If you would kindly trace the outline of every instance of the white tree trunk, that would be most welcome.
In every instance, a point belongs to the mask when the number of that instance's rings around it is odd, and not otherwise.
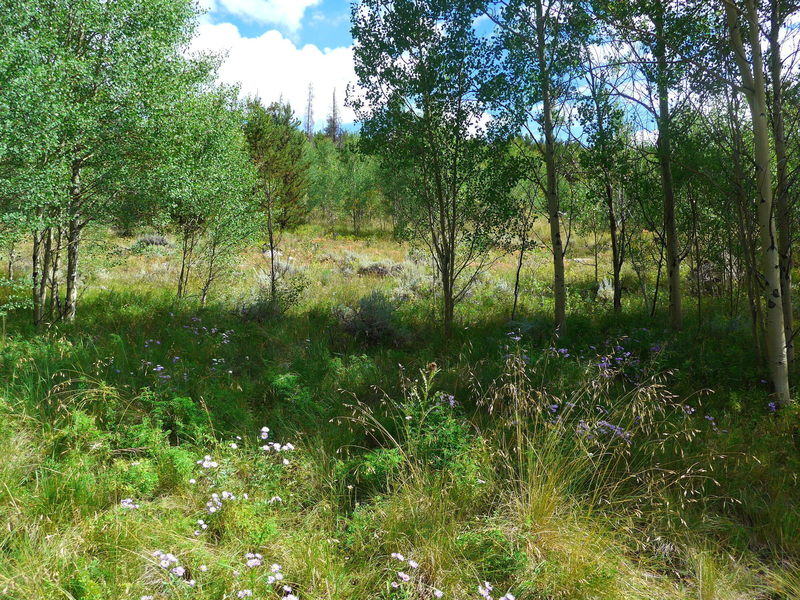
[[[774,392],[780,404],[785,406],[791,400],[788,376],[787,355],[781,287],[780,259],[777,243],[771,164],[770,127],[763,59],[759,36],[760,32],[757,10],[753,0],[745,0],[745,17],[747,21],[749,34],[748,44],[751,54],[750,62],[745,51],[739,18],[739,10],[732,0],[723,0],[732,47],[742,79],[744,93],[750,106],[754,136],[754,159],[756,168],[758,197],[758,219],[762,258],[762,275],[766,306],[766,329],[765,336],[767,359]]]

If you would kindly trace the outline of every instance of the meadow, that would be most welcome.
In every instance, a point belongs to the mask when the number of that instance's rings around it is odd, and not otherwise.
[[[51,324],[36,332],[25,309],[9,313],[0,349],[0,598],[11,600],[52,599],[95,600],[188,598],[383,599],[788,599],[800,598],[800,436],[796,404],[782,409],[771,401],[761,368],[753,363],[748,317],[726,315],[726,298],[703,297],[700,312],[687,309],[684,331],[667,331],[663,305],[652,318],[627,270],[624,313],[616,315],[595,285],[594,247],[577,238],[567,260],[569,327],[559,338],[552,334],[551,254],[540,247],[525,258],[518,319],[511,321],[515,257],[499,255],[458,308],[452,338],[441,336],[433,271],[424,256],[379,227],[355,236],[307,224],[282,239],[280,266],[288,289],[284,312],[267,312],[259,299],[268,263],[260,248],[248,248],[202,306],[198,297],[174,299],[180,252],[171,237],[119,237],[102,228],[90,232],[80,309],[76,321]],[[607,271],[608,253],[604,245],[601,271]]]

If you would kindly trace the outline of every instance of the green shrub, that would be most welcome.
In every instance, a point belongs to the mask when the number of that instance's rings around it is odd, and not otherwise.
[[[152,414],[163,430],[169,432],[171,438],[175,441],[183,439],[193,440],[199,439],[206,430],[207,418],[203,410],[190,398],[177,397],[170,399],[155,399],[152,403]]]
[[[117,492],[121,498],[139,498],[144,499],[152,497],[159,485],[159,475],[155,464],[150,459],[143,459],[131,461],[118,459],[114,461],[113,466],[114,477],[119,482],[120,488]]]
[[[334,314],[344,332],[367,345],[376,345],[381,344],[399,346],[407,341],[405,332],[397,324],[396,313],[397,309],[396,304],[392,301],[381,291],[374,291],[369,295],[361,298],[355,308],[340,306],[334,309]]]
[[[179,487],[191,478],[195,468],[195,456],[188,447],[176,446],[166,446],[157,451],[155,456],[156,460],[156,467],[158,475],[159,491],[165,493]]]
[[[337,471],[337,479],[345,481],[347,485],[352,485],[356,487],[360,495],[370,496],[386,492],[389,488],[391,480],[400,472],[404,459],[403,455],[398,448],[380,448],[344,462],[340,462]]]
[[[498,583],[507,581],[526,567],[527,558],[525,553],[519,550],[504,532],[498,529],[469,531],[459,536],[456,540],[456,546],[465,559],[473,563],[476,571],[487,580]]]

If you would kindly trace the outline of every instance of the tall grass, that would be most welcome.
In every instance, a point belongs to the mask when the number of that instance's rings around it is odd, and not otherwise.
[[[423,267],[406,277],[378,277],[339,266],[335,259],[404,265],[409,250],[386,239],[317,239],[288,235],[286,253],[296,257],[312,282],[303,298],[281,317],[244,321],[233,310],[261,261],[257,252],[244,255],[230,286],[209,307],[174,301],[168,287],[172,256],[135,255],[111,269],[102,289],[87,293],[77,325],[59,324],[39,334],[15,320],[0,354],[0,598],[138,599],[143,596],[220,600],[251,590],[257,598],[298,597],[336,599],[481,599],[481,590],[497,599],[680,599],[797,598],[797,560],[800,556],[795,413],[772,413],[748,359],[747,341],[734,326],[707,325],[676,337],[658,329],[630,298],[625,318],[612,317],[591,293],[592,273],[576,262],[572,267],[574,328],[568,337],[552,340],[544,256],[530,258],[536,271],[524,284],[523,321],[506,323],[508,270],[502,260],[460,309],[460,327],[449,341],[439,339],[434,298],[414,290]],[[378,342],[350,333],[335,316],[342,305],[354,309],[376,288],[399,302],[391,317],[403,336]],[[182,574],[161,567],[156,551],[174,554]],[[291,443],[295,449],[263,451],[265,442]],[[280,564],[281,585],[269,581],[272,563]],[[247,567],[247,554],[260,554],[262,565]],[[234,495],[215,504],[212,493]]]

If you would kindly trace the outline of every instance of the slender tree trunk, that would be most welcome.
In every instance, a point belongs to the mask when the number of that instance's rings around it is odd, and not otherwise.
[[[183,235],[183,244],[181,268],[179,276],[179,280],[177,296],[178,299],[184,298],[188,295],[189,285],[189,280],[194,260],[194,251],[196,247],[198,234],[196,226],[192,223],[188,223]]]
[[[208,295],[212,282],[213,284],[213,275],[209,269],[207,277],[201,289],[201,300],[200,302],[202,307],[206,307]]]
[[[218,246],[217,239],[216,238],[211,242],[210,251],[210,255],[205,280],[202,287],[201,294],[201,306],[205,307],[206,305],[210,289],[217,276],[216,262],[218,250]]]
[[[181,265],[181,269],[179,273],[179,279],[177,293],[177,298],[182,299],[185,294],[185,286],[184,282],[188,275],[189,233],[184,229],[182,246]]]
[[[67,237],[67,262],[66,285],[66,294],[64,308],[64,318],[68,321],[72,321],[76,318],[78,294],[78,275],[79,249],[83,227],[77,218],[73,218],[69,223]]]
[[[82,190],[81,177],[82,165],[80,160],[74,160],[72,166],[72,172],[70,186],[70,196],[69,219],[67,233],[67,258],[66,293],[63,316],[66,321],[74,321],[77,311],[78,289],[78,271],[79,249],[82,231],[84,225],[81,221]]]
[[[276,259],[276,248],[274,227],[272,215],[272,202],[269,197],[267,201],[268,232],[270,255],[270,302],[274,305],[277,301],[277,282]]]
[[[514,299],[511,317],[511,321],[516,320],[517,314],[519,295],[521,272],[522,270],[526,246],[527,233],[523,233],[518,259],[515,276]]]
[[[34,319],[34,326],[39,327],[42,322],[43,304],[41,296],[41,288],[39,284],[41,276],[41,269],[43,245],[42,246],[43,234],[40,230],[36,229],[33,233],[32,262],[32,292]]]
[[[546,171],[546,191],[548,216],[550,224],[551,244],[553,256],[554,272],[554,322],[557,330],[563,332],[566,326],[566,291],[563,242],[561,234],[560,211],[556,157],[556,144],[554,130],[552,97],[546,53],[545,22],[542,1],[538,0],[535,5],[536,15],[538,68],[542,89],[542,122],[545,139],[544,152]]]
[[[789,194],[788,166],[784,119],[782,69],[780,40],[782,21],[779,0],[771,0],[770,40],[770,63],[772,91],[772,123],[776,160],[776,183],[775,206],[778,235],[778,247],[780,266],[780,278],[787,360],[790,366],[794,361],[793,322],[793,314],[791,284],[793,260],[791,242],[791,216]]]
[[[40,287],[39,294],[42,312],[41,317],[44,320],[45,307],[47,303],[47,296],[48,286],[51,276],[53,257],[53,234],[52,227],[48,227],[43,234],[44,252],[42,260],[42,265],[40,281],[39,283]]]
[[[733,185],[737,210],[738,231],[739,241],[745,266],[745,281],[747,289],[748,305],[751,316],[751,326],[755,349],[756,359],[759,364],[764,363],[763,332],[763,319],[757,281],[758,275],[758,263],[756,255],[756,244],[751,233],[753,229],[749,211],[749,202],[745,190],[745,174],[743,163],[742,151],[744,144],[738,125],[738,119],[732,101],[728,105],[728,114],[732,135],[732,163]]]
[[[697,307],[698,327],[702,327],[702,291],[701,287],[702,283],[701,264],[702,259],[701,256],[698,236],[695,231],[694,238],[694,245],[695,255],[694,260],[695,264],[696,278],[697,295],[696,299],[697,303]]]
[[[762,276],[766,307],[766,345],[768,365],[775,395],[780,405],[788,405],[791,399],[789,383],[782,297],[781,290],[780,256],[777,245],[772,182],[772,160],[770,144],[770,129],[758,15],[754,0],[745,0],[748,25],[750,61],[745,50],[736,6],[729,0],[723,0],[726,12],[732,48],[741,74],[744,92],[750,107],[754,137],[754,156],[758,193],[758,217],[762,256]]]
[[[12,241],[9,247],[9,255],[7,267],[7,277],[10,281],[14,281],[14,265],[17,258],[16,247],[16,243]]]
[[[617,263],[619,282],[619,291],[618,289],[620,310],[621,310],[622,282],[621,277],[621,272],[626,259],[626,249],[627,245],[626,236],[626,222],[624,210],[625,204],[625,191],[621,184],[619,186],[619,201],[615,213],[615,222],[618,233],[617,240],[618,263]]]
[[[449,339],[451,337],[453,330],[455,304],[454,299],[454,282],[452,281],[449,258],[445,256],[445,260],[441,275],[443,288],[443,318],[444,336]]]
[[[654,317],[657,309],[663,267],[664,259],[665,243],[663,238],[661,238],[660,252],[657,271],[657,274],[650,315],[651,319]]]
[[[702,275],[701,271],[702,265],[702,259],[700,255],[699,238],[698,230],[699,228],[699,218],[697,202],[693,194],[691,185],[687,185],[687,195],[692,214],[692,222],[691,243],[688,251],[692,261],[695,279],[695,286],[697,309],[698,328],[702,327]]]
[[[737,197],[736,196],[739,220],[738,234],[746,266],[745,273],[749,307],[751,316],[751,329],[754,341],[757,363],[763,363],[762,340],[762,317],[756,283],[757,268],[754,259],[750,237],[747,231],[748,227],[746,213],[748,203],[742,187],[736,185]],[[737,179],[741,173],[741,167],[735,165]]]
[[[664,199],[664,230],[666,241],[666,257],[669,286],[670,310],[670,322],[673,330],[678,331],[682,329],[682,305],[680,271],[680,259],[675,211],[675,200],[673,178],[671,164],[672,157],[671,144],[671,118],[669,100],[669,86],[667,80],[668,65],[666,53],[665,29],[663,8],[656,13],[654,21],[656,32],[655,57],[657,64],[657,84],[659,103],[658,120],[658,138],[657,147]]]
[[[593,242],[594,273],[595,287],[599,289],[599,246],[597,222],[596,214],[593,210],[592,224]]]
[[[61,304],[59,286],[59,270],[61,267],[61,257],[63,238],[63,232],[60,225],[56,227],[55,244],[53,252],[52,266],[50,272],[50,283],[49,281],[50,290],[48,306],[48,314],[51,319],[56,319],[61,313]]]
[[[612,250],[613,288],[613,306],[615,312],[621,312],[621,270],[622,262],[617,221],[614,204],[614,190],[608,178],[605,183],[609,226]]]
[[[728,284],[728,297],[729,309],[728,311],[729,317],[733,318],[736,314],[738,302],[736,301],[735,290],[735,267],[733,242],[735,233],[733,230],[733,226],[730,220],[727,235],[727,262]]]

